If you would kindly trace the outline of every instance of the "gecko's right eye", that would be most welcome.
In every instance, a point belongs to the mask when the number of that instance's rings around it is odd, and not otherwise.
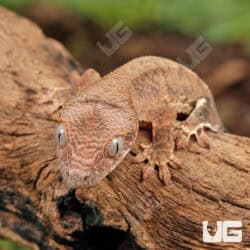
[[[65,127],[63,125],[59,125],[56,131],[56,139],[58,144],[62,146],[66,144],[66,134]]]
[[[109,145],[108,148],[108,155],[112,157],[113,157],[120,153],[123,147],[123,139],[120,137],[113,139]]]

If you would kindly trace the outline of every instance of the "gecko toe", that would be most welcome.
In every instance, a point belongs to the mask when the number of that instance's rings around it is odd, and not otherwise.
[[[170,157],[168,164],[169,165],[176,169],[180,169],[183,167],[180,167],[184,164],[183,163],[180,159],[177,158],[172,154]]]
[[[146,159],[147,161],[147,157],[142,153],[138,153],[134,158],[134,162],[139,163],[141,163],[145,161]]]
[[[177,150],[182,149],[186,149],[189,143],[190,139],[190,135],[185,133],[184,131],[180,131],[176,139],[176,146]]]
[[[202,128],[200,132],[201,133],[198,133],[195,135],[198,145],[202,146],[201,147],[209,149],[211,147],[211,143],[209,138],[206,134],[203,128]]]
[[[155,169],[155,168],[154,164],[148,164],[144,166],[142,170],[142,181],[143,181],[152,175]]]
[[[169,184],[169,183],[171,179],[171,175],[167,166],[165,165],[159,165],[159,178],[162,182],[165,185]]]

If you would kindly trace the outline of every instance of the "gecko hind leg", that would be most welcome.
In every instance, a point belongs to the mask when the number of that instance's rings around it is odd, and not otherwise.
[[[211,142],[205,131],[206,129],[210,130],[214,132],[218,132],[221,126],[219,121],[216,121],[212,114],[213,110],[208,99],[206,98],[201,98],[197,100],[195,108],[186,120],[180,123],[180,128],[175,132],[176,138],[176,145],[177,149],[186,148],[188,145],[192,136],[194,136],[198,144],[202,147],[206,148],[210,148]]]

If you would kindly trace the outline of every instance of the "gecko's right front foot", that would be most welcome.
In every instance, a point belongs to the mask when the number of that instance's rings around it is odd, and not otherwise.
[[[169,171],[168,164],[169,164],[175,167],[179,167],[180,165],[179,161],[174,157],[172,152],[168,158],[167,155],[165,151],[159,151],[161,150],[155,148],[153,144],[147,145],[141,144],[140,146],[142,150],[142,151],[137,154],[135,158],[135,162],[144,163],[145,165],[142,170],[142,180],[144,180],[151,176],[157,167],[158,167],[158,173],[159,179],[164,183],[162,184],[166,184],[170,183],[171,175]]]

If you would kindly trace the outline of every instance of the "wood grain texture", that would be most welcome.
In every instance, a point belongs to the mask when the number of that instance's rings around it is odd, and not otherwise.
[[[54,134],[57,123],[57,112],[61,103],[60,92],[70,88],[69,74],[73,70],[82,71],[81,67],[59,43],[45,37],[37,26],[26,20],[2,8],[0,8],[0,85],[1,89],[0,112],[0,235],[35,249],[178,249],[226,249],[242,249],[250,246],[250,139],[224,133],[216,134],[210,133],[212,141],[212,150],[202,149],[193,142],[188,150],[175,153],[183,163],[180,169],[170,168],[172,179],[170,186],[161,186],[156,174],[144,183],[140,182],[141,165],[133,163],[133,156],[129,155],[109,176],[93,187],[85,189],[69,190],[62,181],[58,163]],[[214,228],[216,220],[243,220],[243,243],[206,244],[202,242],[202,220],[208,220]],[[138,140],[148,140],[146,133],[142,132]]]

